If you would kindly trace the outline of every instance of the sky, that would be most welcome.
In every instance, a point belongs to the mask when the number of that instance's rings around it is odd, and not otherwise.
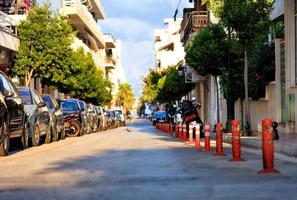
[[[153,46],[154,38],[154,29],[163,28],[163,22],[164,18],[173,18],[174,13],[180,0],[101,0],[101,3],[104,9],[107,18],[98,22],[98,23],[103,33],[113,33],[116,39],[120,39],[122,42],[122,62],[125,75],[127,82],[131,84],[136,94],[137,99],[141,96],[142,88],[142,84],[141,77],[147,74],[149,68],[153,68],[155,62]],[[181,3],[179,7],[179,16],[181,16],[183,7],[192,7],[188,0],[181,0]],[[52,0],[53,8],[57,8],[60,4],[60,0]],[[37,2],[41,3],[47,0],[40,0]]]

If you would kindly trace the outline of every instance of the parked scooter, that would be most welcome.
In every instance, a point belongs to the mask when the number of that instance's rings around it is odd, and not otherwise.
[[[197,110],[197,109],[201,108],[201,103],[197,100],[195,99],[191,101],[188,100],[184,101],[183,102],[179,110],[180,114],[181,112],[183,123],[185,123],[187,126],[187,130],[188,128],[190,123],[196,122],[197,123],[200,125],[200,136],[203,137],[204,137],[203,130],[203,123],[201,119]]]
[[[64,122],[65,134],[69,137],[75,137],[80,135],[81,130],[81,126],[79,120],[79,115],[78,117],[77,113],[75,113],[65,116]]]

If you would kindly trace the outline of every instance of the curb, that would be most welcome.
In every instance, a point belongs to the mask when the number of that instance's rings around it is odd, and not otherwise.
[[[289,157],[297,158],[297,145],[288,144],[283,142],[278,141],[274,141],[274,152],[277,153],[285,155]],[[241,146],[244,147],[257,150],[262,150],[262,142],[261,137],[241,137]],[[232,144],[232,134],[230,133],[224,133],[223,136],[223,140],[225,143]]]

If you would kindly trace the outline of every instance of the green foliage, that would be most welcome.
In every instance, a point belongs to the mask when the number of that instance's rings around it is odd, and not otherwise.
[[[219,16],[223,23],[226,27],[230,27],[235,32],[240,44],[244,47],[248,47],[253,39],[260,33],[267,31],[270,23],[269,19],[269,15],[273,4],[273,0],[263,0],[259,1],[251,0],[224,0],[224,4],[219,12]]]
[[[69,57],[71,57],[72,51],[70,46],[73,41],[73,31],[66,18],[57,13],[53,13],[50,9],[50,4],[46,4],[41,7],[36,6],[30,11],[26,20],[21,21],[18,30],[19,37],[21,42],[19,50],[16,55],[17,59],[15,64],[12,68],[12,73],[24,79],[27,86],[32,78],[35,77],[47,78],[52,86],[58,84],[65,78],[65,72],[67,72],[70,65]]]
[[[181,77],[178,76],[178,71],[175,66],[172,66],[161,72],[159,72],[154,70],[150,70],[149,74],[143,79],[143,93],[141,99],[142,102],[161,102],[159,103],[174,101],[174,100],[178,100],[183,96],[189,92],[194,88],[195,84],[185,83],[185,79],[184,75]]]
[[[264,98],[265,96],[265,87],[269,82],[274,81],[275,81],[275,51],[274,44],[270,44],[264,41],[266,40],[262,38],[262,40],[261,40],[256,43],[251,51],[250,59],[249,78],[249,93],[251,98],[257,100],[255,99]]]
[[[103,72],[97,69],[90,53],[86,54],[82,48],[79,48],[73,53],[72,58],[72,62],[70,70],[68,76],[64,79],[60,88],[61,92],[69,93],[73,96],[95,104],[105,105],[109,103],[112,98],[111,91],[112,85],[109,81],[104,78]]]
[[[206,75],[211,74],[209,75],[217,76],[222,74],[222,69],[226,66],[227,56],[227,49],[228,47],[226,34],[221,24],[210,24],[209,26],[200,30],[195,37],[193,41],[190,45],[186,50],[186,62],[195,70],[201,75]]]
[[[125,111],[131,110],[133,107],[133,106],[135,99],[135,95],[133,91],[132,86],[128,83],[123,83],[119,85],[119,89],[117,95],[117,96],[123,103]]]
[[[162,103],[164,102],[168,102],[176,100],[178,100],[192,90],[195,86],[195,84],[187,83],[185,83],[185,77],[179,77],[178,74],[178,70],[173,65],[166,70],[166,74],[161,78],[159,80],[157,86],[158,90],[158,94],[156,98],[157,101]]]

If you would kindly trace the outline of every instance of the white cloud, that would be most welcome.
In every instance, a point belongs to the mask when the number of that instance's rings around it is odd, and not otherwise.
[[[105,32],[109,32],[116,33],[118,37],[123,40],[134,41],[146,39],[152,39],[153,35],[154,27],[143,21],[136,19],[128,17],[124,17],[126,18],[108,18],[100,23],[100,27],[101,26],[103,31]]]
[[[159,6],[162,5],[167,5],[169,6],[168,9],[176,9],[176,8],[178,4],[179,0],[140,0],[142,1],[136,0],[108,0],[113,4],[124,9],[127,9],[142,12],[149,12],[150,9],[154,9]],[[183,7],[190,7],[192,4],[187,0],[182,0],[180,6]],[[103,1],[107,1],[107,0],[103,0]]]
[[[141,83],[142,85],[141,78],[141,77],[147,74],[148,70],[148,69],[153,67],[154,60],[154,56],[153,47],[152,41],[143,41],[137,42],[127,41],[123,41],[122,50],[122,58],[123,66],[125,73],[127,81],[132,84],[133,87],[137,97],[140,97],[142,88]]]

